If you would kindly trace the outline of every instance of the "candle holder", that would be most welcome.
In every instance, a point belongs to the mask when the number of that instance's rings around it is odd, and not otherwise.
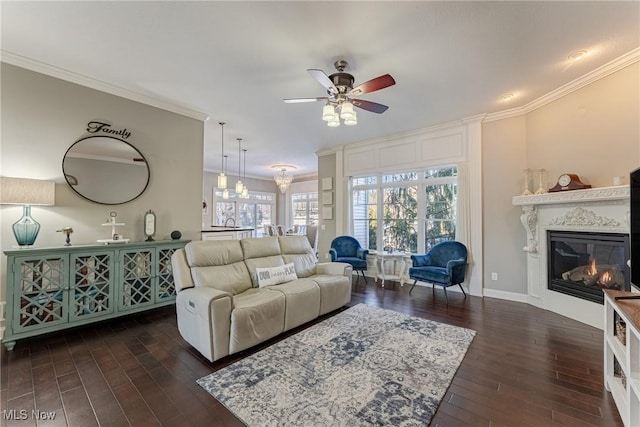
[[[547,187],[547,177],[546,170],[544,169],[539,169],[537,172],[538,183],[538,187],[540,187],[536,190],[535,194],[545,194],[548,192]]]
[[[523,170],[523,189],[521,195],[528,196],[526,195],[531,195],[533,194],[530,189],[529,185],[531,177],[531,170],[528,168]]]

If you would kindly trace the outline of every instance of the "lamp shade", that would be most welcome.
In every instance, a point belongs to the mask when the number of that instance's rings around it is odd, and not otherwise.
[[[347,119],[351,118],[354,114],[353,104],[347,101],[342,104],[341,107],[340,117],[343,119]]]
[[[349,126],[358,124],[357,123],[357,116],[355,111],[353,111],[353,115],[350,117],[344,120],[344,124]]]
[[[47,181],[31,179],[6,177],[0,177],[0,204],[14,204],[23,205],[23,215],[12,227],[17,243],[21,246],[30,246],[34,244],[40,229],[40,224],[31,217],[31,205],[54,205],[55,197],[55,183],[51,181]]]
[[[324,121],[329,121],[334,120],[336,115],[334,106],[330,104],[328,104],[323,107],[323,117],[322,117]]]
[[[51,181],[38,180],[34,179],[6,177],[0,177],[0,204],[37,205],[54,205],[55,197],[55,183]]]

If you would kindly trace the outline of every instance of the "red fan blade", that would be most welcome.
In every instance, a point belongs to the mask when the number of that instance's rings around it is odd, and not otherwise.
[[[350,99],[351,103],[355,106],[362,109],[372,112],[380,114],[386,111],[389,107],[385,105],[369,101],[357,99]]]
[[[307,69],[308,73],[317,81],[326,88],[330,95],[337,95],[339,91],[331,80],[322,70],[314,69]]]
[[[376,91],[393,85],[396,83],[392,76],[388,74],[385,74],[361,84],[352,89],[348,94],[349,96],[353,96]]]
[[[315,98],[300,98],[284,99],[282,100],[286,103],[303,103],[320,101],[324,101],[328,99],[327,97],[317,97]]]

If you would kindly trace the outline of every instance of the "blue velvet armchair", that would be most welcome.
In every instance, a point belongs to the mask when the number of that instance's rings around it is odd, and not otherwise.
[[[367,256],[369,252],[367,249],[363,249],[358,241],[354,238],[350,236],[339,236],[333,239],[329,252],[331,257],[331,262],[343,262],[351,264],[355,272],[360,272],[366,284],[366,279],[364,272],[367,268]],[[360,275],[358,275],[356,283],[359,281]]]
[[[410,291],[410,294],[418,281],[434,284],[432,289],[435,289],[435,285],[443,287],[447,304],[448,300],[446,289],[451,286],[459,285],[466,299],[466,294],[462,285],[465,278],[467,263],[467,249],[462,243],[454,241],[445,241],[436,245],[425,255],[412,255],[411,257],[413,266],[409,269],[409,275],[410,279],[415,279]]]

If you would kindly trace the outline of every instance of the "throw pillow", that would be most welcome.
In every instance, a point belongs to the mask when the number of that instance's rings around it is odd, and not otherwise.
[[[256,273],[257,275],[259,288],[288,282],[297,279],[297,275],[294,267],[294,263],[290,263],[282,266],[266,268],[256,268]]]

